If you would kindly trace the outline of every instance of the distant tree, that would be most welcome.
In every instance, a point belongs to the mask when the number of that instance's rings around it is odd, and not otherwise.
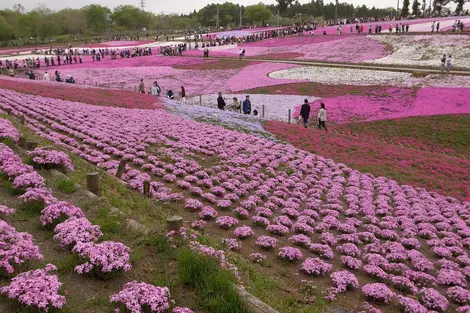
[[[256,5],[247,6],[245,10],[245,16],[248,21],[253,22],[260,22],[264,25],[267,20],[272,16],[272,13],[267,6],[262,3],[260,3]]]
[[[280,13],[285,13],[287,9],[294,1],[295,0],[276,0],[277,4],[278,3],[277,7]]]
[[[414,0],[412,6],[412,15],[416,16],[416,17],[420,16],[420,5],[419,0]]]
[[[5,41],[10,40],[14,38],[14,30],[13,28],[6,20],[1,14],[0,17],[0,41]]]
[[[93,5],[88,5],[83,8],[87,21],[87,26],[91,29],[96,32],[100,32],[105,30],[108,26],[108,21],[111,11],[109,8],[99,5],[91,4]]]
[[[457,4],[456,10],[456,14],[460,15],[463,11],[463,7],[465,3],[465,0],[456,0]]]
[[[22,5],[18,3],[19,4],[15,4],[13,7],[13,10],[18,13],[20,14],[24,14],[25,13],[25,9]]]
[[[404,17],[408,17],[409,15],[409,11],[410,1],[408,0],[403,0],[402,7],[401,16]]]

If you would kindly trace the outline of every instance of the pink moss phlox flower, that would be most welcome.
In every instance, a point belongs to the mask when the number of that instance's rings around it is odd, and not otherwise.
[[[80,242],[76,244],[72,251],[78,254],[81,258],[85,258],[89,261],[75,267],[75,271],[80,274],[89,272],[94,269],[99,271],[102,273],[107,273],[120,270],[129,271],[132,267],[130,263],[130,249],[125,245],[119,242],[109,241],[105,241],[98,244],[91,242]]]
[[[123,304],[130,313],[141,313],[146,312],[144,308],[149,308],[151,312],[158,313],[165,313],[170,307],[170,293],[168,287],[160,287],[141,282],[133,281],[125,284],[122,290],[110,297],[110,302],[117,302]],[[178,311],[182,313],[186,311]]]
[[[332,270],[332,265],[327,263],[322,260],[318,258],[307,258],[302,264],[300,268],[300,270],[310,275],[317,276],[321,275],[325,275]]]
[[[209,220],[213,218],[217,217],[218,213],[215,209],[209,206],[204,206],[200,212],[199,213],[199,217],[204,220]]]
[[[52,195],[52,191],[48,188],[44,187],[40,187],[38,188],[28,188],[24,194],[19,197],[19,199],[23,201],[25,203],[37,202],[41,203],[45,205],[49,205],[54,203],[58,200]]]
[[[299,249],[292,247],[281,247],[279,250],[278,256],[282,259],[284,260],[291,261],[297,261],[303,258],[303,254],[302,253]]]
[[[19,140],[20,134],[10,121],[6,120],[7,119],[0,118],[0,140],[8,138],[14,141],[14,142],[18,142]]]
[[[0,205],[0,213],[6,216],[10,216],[15,214],[16,210],[12,208],[10,208],[4,205]]]
[[[40,175],[37,173],[33,171],[33,172],[22,174],[14,178],[12,185],[15,189],[25,189],[31,187],[39,188],[40,187],[44,187],[45,183],[45,179]]]
[[[192,221],[191,228],[196,229],[203,230],[205,227],[207,223],[206,221],[202,220],[198,220],[193,222]]]
[[[394,294],[385,284],[381,283],[373,283],[371,284],[367,284],[362,287],[362,291],[365,296],[365,297],[377,302],[384,303],[386,304],[391,303],[395,296],[395,292]]]
[[[63,166],[66,170],[73,171],[74,169],[72,162],[69,156],[65,153],[60,151],[41,148],[36,148],[36,149],[26,153],[31,156],[34,163],[41,165]]]
[[[404,309],[402,310],[406,313],[427,313],[429,312],[427,308],[420,304],[417,300],[409,298],[404,296],[398,295],[398,299],[399,305]]]
[[[43,226],[50,224],[62,217],[70,218],[71,217],[80,218],[85,217],[83,211],[79,208],[68,202],[64,201],[60,201],[53,204],[49,205],[41,211],[41,215],[40,219]]]
[[[421,303],[425,307],[430,310],[434,310],[442,312],[446,311],[449,303],[447,299],[436,290],[432,288],[422,288],[418,294],[418,298]]]
[[[456,286],[448,288],[446,294],[448,298],[457,303],[461,305],[470,305],[470,291],[466,289],[459,286]]]
[[[44,269],[39,269],[26,272],[19,274],[11,280],[10,285],[0,288],[0,293],[6,294],[10,299],[14,299],[26,306],[36,307],[38,309],[47,312],[50,308],[55,308],[59,309],[63,307],[66,301],[65,297],[59,294],[59,290],[62,284],[59,281],[57,275],[52,275],[50,272],[57,270],[55,266],[49,263]]]
[[[231,238],[225,238],[223,241],[224,246],[229,250],[235,251],[239,251],[241,248],[241,243],[237,239]]]
[[[230,216],[221,216],[216,219],[216,224],[220,227],[226,229],[230,228],[239,223],[238,219],[235,218]]]
[[[263,235],[263,236],[258,237],[255,243],[255,245],[256,245],[264,249],[271,249],[275,247],[277,245],[278,241],[277,239],[272,237],[266,236]]]
[[[0,219],[0,247],[1,251],[0,256],[0,268],[2,268],[8,273],[14,273],[14,265],[18,264],[22,264],[28,260],[40,260],[44,257],[40,254],[38,246],[33,243],[33,239],[30,234],[23,232],[18,232],[6,222]]]
[[[362,266],[362,261],[358,259],[348,256],[341,256],[341,264],[342,264],[346,267],[353,270],[357,270],[361,268]]]
[[[254,233],[250,226],[240,226],[235,229],[233,234],[234,234],[235,237],[242,239],[244,239],[254,235]]]
[[[53,237],[62,247],[73,246],[79,243],[92,242],[97,240],[103,235],[101,231],[99,226],[91,224],[86,218],[78,218],[72,217],[57,225],[54,230],[55,235]]]

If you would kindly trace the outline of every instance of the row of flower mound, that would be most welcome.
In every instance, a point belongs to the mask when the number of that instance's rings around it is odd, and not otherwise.
[[[331,285],[326,286],[325,297],[331,301],[351,287],[363,288],[364,300],[371,300],[389,313],[401,308],[408,312],[422,312],[426,309],[452,313],[460,305],[459,312],[469,312],[467,280],[470,276],[470,203],[397,183],[389,179],[361,173],[346,166],[295,148],[252,135],[242,134],[219,127],[182,119],[167,112],[105,108],[34,97],[4,90],[5,100],[0,106],[11,109],[13,115],[24,116],[29,128],[39,135],[79,155],[84,159],[114,174],[120,160],[128,161],[122,179],[132,188],[142,192],[144,181],[150,181],[152,198],[164,201],[183,201],[186,209],[193,212],[192,227],[226,236],[226,247],[236,250],[257,262],[273,262],[271,255],[286,260],[275,265],[295,267],[304,274],[300,276],[294,271],[291,279],[303,279],[307,276],[331,275]],[[372,279],[381,285],[366,285]]]
[[[83,262],[75,267],[75,271],[80,274],[86,273],[99,278],[131,269],[130,258],[130,248],[119,242],[110,241],[96,242],[103,235],[99,227],[90,223],[81,209],[67,202],[60,202],[53,196],[51,190],[46,187],[44,178],[34,171],[32,167],[23,163],[18,155],[10,148],[0,142],[0,172],[7,176],[15,190],[23,194],[19,198],[26,204],[36,203],[43,206],[40,219],[43,226],[54,229],[53,239],[59,244],[61,248],[70,250],[78,255]],[[28,307],[34,307],[46,312],[50,309],[55,308],[60,309],[65,305],[66,299],[59,291],[61,284],[57,275],[53,274],[57,269],[54,265],[48,264],[45,268],[21,273],[12,279],[9,285],[0,288],[0,292]],[[142,282],[133,281],[126,284],[121,291],[110,298],[110,302],[115,302],[125,308],[125,312],[139,313],[150,307],[150,312],[169,312],[170,306],[170,294],[168,288],[150,285]],[[5,221],[0,220],[0,245],[2,249],[0,256],[0,269],[9,276],[15,272],[15,267],[29,260],[39,260],[43,258],[31,235],[27,233],[19,233]],[[0,204],[0,214],[11,215],[15,214],[15,210]],[[192,313],[188,308],[176,308],[172,309],[172,313]],[[61,160],[70,168],[71,162],[65,153]],[[50,151],[51,155],[59,156],[62,152]],[[41,164],[55,165],[57,163],[46,163]],[[117,307],[116,312],[121,311]]]

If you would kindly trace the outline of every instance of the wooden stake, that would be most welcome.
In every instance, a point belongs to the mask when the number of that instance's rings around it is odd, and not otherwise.
[[[94,172],[92,173],[88,173],[87,176],[87,189],[96,195],[100,195],[101,191],[100,184],[100,176],[98,172]]]
[[[178,231],[183,225],[183,218],[180,216],[172,216],[167,218],[167,230],[170,231]]]
[[[124,173],[126,162],[125,160],[121,160],[118,166],[117,173],[116,171],[116,176],[117,178],[121,178],[122,174]]]

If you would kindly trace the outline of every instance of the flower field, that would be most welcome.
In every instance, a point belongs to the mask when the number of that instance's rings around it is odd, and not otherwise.
[[[182,203],[192,227],[226,238],[226,247],[248,258],[279,270],[299,284],[303,279],[318,283],[326,300],[349,306],[362,306],[366,310],[376,307],[385,313],[414,308],[447,312],[466,309],[469,242],[468,203],[419,188],[402,185],[393,180],[361,173],[345,165],[306,151],[320,152],[327,157],[333,145],[340,149],[352,141],[317,134],[284,124],[268,123],[267,129],[294,143],[296,147],[178,117],[162,110],[146,110],[96,106],[30,95],[2,89],[3,98],[0,104],[3,110],[10,109],[13,115],[24,116],[29,129],[38,135],[74,153],[111,174],[115,174],[119,161],[128,161],[122,178],[132,190],[142,191],[144,181],[150,181],[151,195],[155,200]],[[376,164],[389,169],[384,174],[393,176],[396,166],[391,160],[401,160],[400,167],[409,170],[417,181],[431,179],[435,184],[424,186],[462,199],[468,197],[468,184],[464,184],[470,168],[468,161],[447,162],[442,156],[412,152],[407,155],[387,147],[371,143],[368,147],[351,147],[348,160],[360,160],[366,164],[368,155],[381,152],[385,164]],[[124,299],[124,291],[131,295],[139,292],[140,285],[129,284],[111,300]],[[91,243],[78,244],[72,251],[93,260],[88,251]],[[89,272],[91,263],[84,263],[76,269],[80,272]],[[89,238],[100,236],[85,223],[83,227],[89,229]],[[57,239],[69,244],[59,227]],[[94,251],[105,251],[107,247],[104,240]],[[200,248],[213,256],[220,253]],[[154,293],[165,294],[164,290],[157,289]],[[79,223],[80,218],[69,222]]]

